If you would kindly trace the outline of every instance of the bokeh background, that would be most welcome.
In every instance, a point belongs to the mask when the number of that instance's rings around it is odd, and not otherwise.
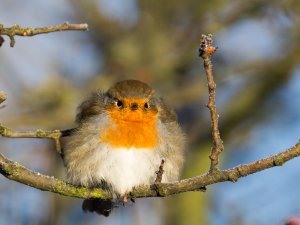
[[[182,1],[168,0],[164,1],[134,0],[79,0],[11,1],[0,0],[0,22],[8,27],[14,24],[33,27],[55,25],[65,21],[89,24],[89,32],[61,32],[27,38],[17,37],[15,47],[10,49],[8,37],[0,50],[0,89],[8,94],[5,108],[0,110],[1,122],[15,130],[50,129],[60,129],[74,127],[75,107],[93,90],[105,90],[116,81],[130,78],[142,80],[150,84],[176,108],[180,122],[186,132],[189,146],[187,150],[183,178],[191,177],[207,171],[209,166],[208,157],[211,145],[209,113],[205,105],[207,101],[207,87],[202,63],[196,54],[201,33],[212,33],[219,50],[213,57],[215,78],[217,83],[217,108],[220,115],[220,127],[225,146],[221,159],[223,169],[253,161],[279,152],[295,144],[300,136],[300,4],[298,0],[213,0],[209,1],[189,0]],[[0,224],[48,225],[65,224],[146,224],[257,225],[282,224],[291,216],[300,216],[300,158],[287,162],[283,167],[270,169],[241,179],[236,183],[225,183],[209,186],[206,193],[191,192],[160,199],[138,199],[136,204],[115,210],[108,219],[94,214],[86,214],[81,211],[81,200],[41,191],[0,177]],[[0,138],[0,151],[7,157],[41,173],[65,179],[63,163],[57,155],[52,141],[32,139],[14,139]]]

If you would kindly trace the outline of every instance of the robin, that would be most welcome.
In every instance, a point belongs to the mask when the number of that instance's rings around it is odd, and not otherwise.
[[[78,107],[78,113],[76,117],[78,127],[68,140],[64,152],[64,156],[67,172],[67,180],[72,184],[89,187],[98,187],[107,188],[119,199],[127,200],[126,194],[130,192],[132,188],[141,185],[152,185],[156,178],[156,173],[163,159],[165,161],[162,182],[172,182],[178,180],[183,161],[184,135],[177,121],[176,114],[165,102],[162,98],[158,97],[153,89],[145,83],[135,80],[125,80],[115,84],[106,92],[94,93]],[[96,199],[86,199],[83,204],[83,211],[94,211],[108,217],[116,201]]]

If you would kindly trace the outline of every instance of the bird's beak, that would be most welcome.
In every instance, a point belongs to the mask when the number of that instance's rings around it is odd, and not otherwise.
[[[137,110],[139,107],[138,103],[134,102],[130,104],[130,109],[133,110]]]

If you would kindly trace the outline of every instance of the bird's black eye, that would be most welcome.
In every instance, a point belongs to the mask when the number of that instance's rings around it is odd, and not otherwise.
[[[149,109],[150,107],[149,103],[147,101],[144,105],[145,110],[146,109]]]
[[[122,108],[123,106],[123,102],[120,100],[116,100],[116,105],[118,108]]]

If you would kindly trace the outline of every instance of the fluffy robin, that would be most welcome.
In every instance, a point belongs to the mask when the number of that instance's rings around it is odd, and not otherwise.
[[[136,186],[153,184],[156,178],[156,173],[163,159],[165,161],[162,182],[172,182],[178,180],[183,161],[184,137],[175,113],[155,92],[151,87],[144,83],[136,80],[125,80],[115,84],[106,92],[94,93],[80,105],[76,120],[78,127],[74,133],[70,136],[65,147],[64,156],[67,172],[67,178],[69,182],[77,185],[89,187],[101,187],[109,189],[117,198],[126,200],[126,195]],[[99,199],[86,199],[83,204],[83,210],[92,211],[108,216],[113,206],[113,201],[106,201]]]

